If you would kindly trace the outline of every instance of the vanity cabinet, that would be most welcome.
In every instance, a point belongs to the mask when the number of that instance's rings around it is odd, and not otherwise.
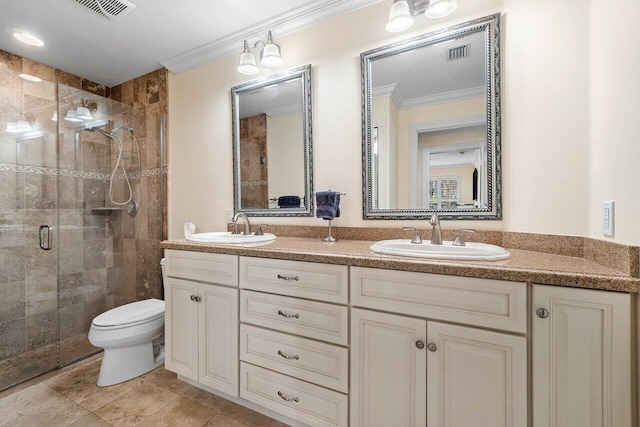
[[[637,393],[633,375],[637,360],[635,341],[635,302],[631,294],[477,278],[175,250],[166,250],[166,368],[191,381],[243,405],[265,408],[270,415],[287,417],[288,422],[314,426],[399,426],[531,427],[595,425],[609,427],[634,425]]]
[[[526,284],[478,279],[362,268],[351,268],[352,302],[370,309],[351,308],[351,426],[515,426],[527,426],[527,342],[524,336],[440,322],[444,320],[478,324],[504,325],[503,329],[526,331]],[[379,313],[371,309],[383,309],[399,314]],[[475,294],[476,298],[459,298],[466,294]],[[409,317],[419,315],[424,318]]]
[[[237,397],[239,384],[238,377],[239,368],[238,355],[238,315],[237,256],[169,250],[165,252],[167,275],[165,290],[166,310],[165,315],[166,369],[211,388]]]
[[[532,345],[533,417],[533,427],[560,426],[632,426],[633,396],[632,372],[633,354],[631,294],[540,285],[533,285]]]
[[[240,397],[246,400],[311,426],[348,426],[348,372],[349,352],[348,317],[348,267],[306,262],[240,257],[240,320],[241,324],[240,345]]]

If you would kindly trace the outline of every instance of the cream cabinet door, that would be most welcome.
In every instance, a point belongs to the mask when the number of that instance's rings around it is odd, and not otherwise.
[[[527,342],[525,337],[429,321],[427,325],[428,337],[427,352],[427,426],[486,427],[518,427],[527,425]]]
[[[426,350],[425,345],[427,321],[412,318],[363,310],[353,308],[351,314],[351,426],[376,427],[398,427],[409,426],[424,427],[426,422]]]
[[[199,382],[220,391],[237,397],[239,384],[238,337],[238,289],[200,284],[199,295]]]
[[[198,380],[198,304],[193,298],[198,294],[198,284],[194,282],[168,277],[165,286],[165,365],[166,369],[191,379]]]
[[[535,427],[571,427],[594,426],[612,427],[632,425],[632,389],[631,308],[630,294],[538,285],[534,285],[533,290],[532,345],[533,395],[533,423]]]

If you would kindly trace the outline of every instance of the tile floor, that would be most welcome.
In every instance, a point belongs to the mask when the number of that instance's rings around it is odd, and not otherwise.
[[[87,339],[87,334],[85,333],[68,338],[57,343],[47,345],[33,349],[17,355],[0,360],[0,391],[4,390],[27,379],[33,378],[44,373],[54,370],[58,361],[58,352],[61,363],[66,365],[83,358],[101,351],[101,349],[92,346]]]
[[[175,374],[161,367],[141,377],[116,385],[103,388],[97,387],[96,383],[101,361],[99,357],[33,381],[25,387],[19,387],[0,393],[0,426],[24,427],[53,426],[80,426],[84,427],[99,426],[170,426],[263,427],[280,427],[286,425],[178,380]]]

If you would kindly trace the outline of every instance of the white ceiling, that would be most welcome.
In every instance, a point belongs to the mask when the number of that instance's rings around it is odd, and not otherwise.
[[[435,100],[453,99],[467,94],[471,97],[484,96],[486,75],[485,60],[484,32],[480,31],[454,39],[426,46],[409,51],[405,54],[393,55],[372,60],[372,87],[374,96],[389,96],[390,92],[395,92],[392,96],[399,103],[398,108],[409,108],[427,104]],[[461,45],[468,45],[469,57],[451,61],[447,60],[448,50]]]
[[[137,8],[117,21],[111,21],[96,14],[72,0],[0,0],[0,49],[17,54],[111,87],[164,66],[175,72],[181,72],[198,66],[225,55],[242,51],[242,39],[253,41],[266,38],[267,30],[272,30],[276,44],[278,37],[345,13],[380,0],[131,0]],[[13,38],[12,33],[17,30],[31,33],[46,42],[44,47],[36,48],[24,45]]]

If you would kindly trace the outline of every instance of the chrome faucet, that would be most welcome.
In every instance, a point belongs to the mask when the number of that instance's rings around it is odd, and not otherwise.
[[[422,240],[418,229],[414,227],[403,227],[404,232],[405,231],[413,231],[413,235],[410,243],[415,244],[422,244]]]
[[[243,218],[244,224],[243,233],[241,234],[247,235],[251,235],[251,227],[249,219],[246,214],[242,212],[237,212],[234,216],[232,220],[233,223],[237,223],[238,218]]]
[[[431,240],[431,245],[442,245],[442,240],[440,223],[439,218],[437,213],[433,213],[432,217],[430,218],[429,222],[432,227]]]
[[[462,233],[465,232],[475,233],[475,229],[459,229],[458,231],[457,229],[457,234],[452,244],[452,246],[466,246],[466,242],[464,238]]]

